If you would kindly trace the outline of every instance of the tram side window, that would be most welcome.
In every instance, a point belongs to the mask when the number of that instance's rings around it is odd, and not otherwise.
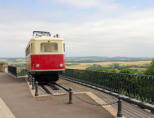
[[[63,43],[63,49],[65,53],[65,43]]]
[[[30,44],[26,50],[26,56],[29,55],[30,51]]]
[[[27,52],[28,52],[26,48],[26,57],[28,55]]]
[[[57,52],[58,50],[58,44],[56,43],[41,43],[41,52]]]
[[[34,53],[34,46],[32,42],[31,45],[31,53]]]

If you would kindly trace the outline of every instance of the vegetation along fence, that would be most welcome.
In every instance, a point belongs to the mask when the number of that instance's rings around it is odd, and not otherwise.
[[[17,70],[17,76],[23,76],[27,75],[27,71],[26,66],[25,64],[18,64],[17,66],[16,64]]]
[[[130,97],[133,98],[140,100],[144,102],[148,102],[149,103],[154,104],[154,76],[143,76],[135,75],[120,73],[101,72],[97,71],[79,70],[72,69],[66,69],[64,76],[66,76],[73,77],[71,78],[88,84],[94,85],[101,88],[106,89],[110,91],[125,95]]]

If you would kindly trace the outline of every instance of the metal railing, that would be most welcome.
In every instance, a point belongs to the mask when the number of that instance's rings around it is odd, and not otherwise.
[[[14,66],[8,66],[8,73],[13,74],[11,75],[17,76],[17,68]]]
[[[63,75],[65,76],[72,77],[71,79],[79,80],[79,81],[96,86],[113,92],[127,96],[131,98],[134,98],[143,102],[147,102],[153,104],[154,104],[154,76],[141,76],[128,74],[118,73],[102,72],[94,71],[80,70],[70,69],[66,69],[65,73]]]
[[[8,72],[12,74],[17,77],[22,76],[28,75],[27,74],[27,70],[25,66],[26,65],[20,65],[22,64],[18,65],[14,65],[16,66],[9,65],[8,68]]]

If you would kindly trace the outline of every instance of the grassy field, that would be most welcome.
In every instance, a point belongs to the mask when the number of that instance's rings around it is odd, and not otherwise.
[[[113,64],[120,64],[120,66],[125,66],[130,65],[128,66],[134,65],[141,66],[146,64],[150,64],[152,62],[150,61],[130,61],[126,62],[125,60],[125,62],[121,61],[118,62],[112,61],[108,62],[101,62],[87,63],[75,63],[77,62],[73,63],[66,63],[66,68],[71,69],[78,69],[83,70],[95,64],[100,65],[106,67],[107,67]],[[26,63],[22,61],[20,62],[8,62],[9,65],[22,65]],[[146,69],[144,68],[137,68],[133,67],[129,69],[135,70],[136,69],[140,71],[144,71]]]
[[[66,64],[66,68],[73,69],[85,69],[90,66],[94,64],[100,65],[103,66],[109,66],[109,65],[117,63],[117,64],[124,65],[140,65],[149,64],[152,62],[150,61],[136,61],[132,62],[102,62],[88,63],[79,63],[74,65],[71,63],[67,63]],[[67,64],[69,65],[68,67]]]

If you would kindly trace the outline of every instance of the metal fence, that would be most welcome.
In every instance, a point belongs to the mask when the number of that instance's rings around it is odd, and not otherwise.
[[[14,66],[8,66],[8,73],[10,73],[14,75],[15,76],[17,76],[17,68]]]
[[[154,104],[154,76],[141,76],[128,74],[120,73],[101,72],[95,71],[79,70],[71,69],[66,69],[65,73],[62,75],[72,77],[71,79],[73,79],[89,84],[114,92],[134,98],[140,100],[144,102],[148,102],[149,103]]]
[[[27,75],[27,71],[25,65],[19,65],[11,66],[12,65],[8,66],[8,72],[12,74],[17,77],[19,76],[23,76]]]

